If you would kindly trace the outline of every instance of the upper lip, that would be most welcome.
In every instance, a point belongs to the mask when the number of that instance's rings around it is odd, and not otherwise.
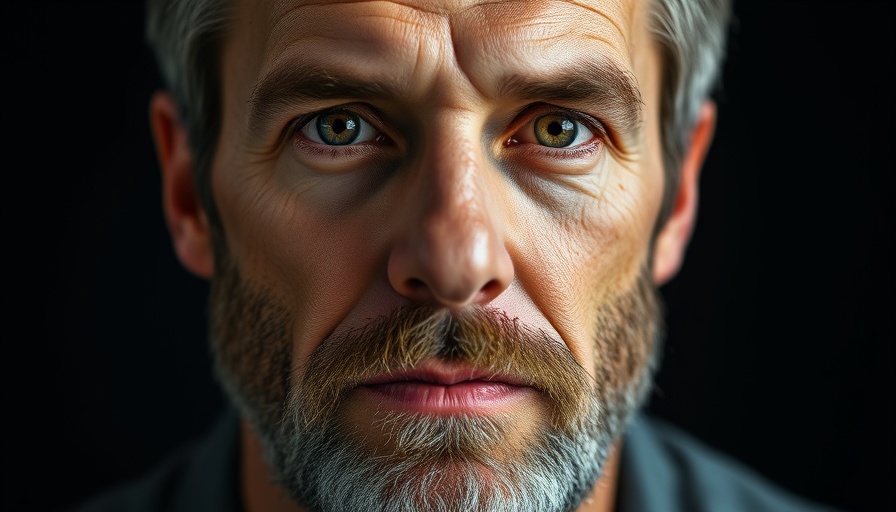
[[[428,361],[414,368],[402,369],[381,373],[363,381],[359,385],[374,385],[412,381],[430,383],[436,385],[451,385],[469,381],[480,381],[497,382],[517,386],[527,386],[531,384],[520,376],[501,371],[492,371],[467,365],[461,365],[436,361]]]

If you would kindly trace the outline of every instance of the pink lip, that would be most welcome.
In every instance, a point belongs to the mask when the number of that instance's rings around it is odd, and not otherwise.
[[[467,381],[476,381],[499,382],[515,386],[525,386],[529,384],[523,379],[508,373],[496,372],[490,372],[463,365],[455,365],[438,361],[429,361],[418,367],[396,372],[383,373],[361,383],[363,385],[371,385],[410,381],[418,381],[426,383],[448,386]]]
[[[432,363],[402,372],[381,374],[362,383],[355,391],[378,401],[381,407],[401,411],[440,415],[463,414],[468,415],[496,413],[520,399],[537,391],[527,385],[521,378],[501,373],[487,372],[473,368],[452,366],[442,363]]]

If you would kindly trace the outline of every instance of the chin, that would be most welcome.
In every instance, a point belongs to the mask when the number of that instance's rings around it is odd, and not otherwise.
[[[547,417],[536,421],[524,421],[516,414],[438,416],[415,413],[389,412],[368,423],[372,430],[364,429],[338,414],[320,428],[303,429],[304,421],[286,421],[267,450],[282,484],[296,501],[316,511],[333,512],[342,510],[431,511],[532,512],[560,512],[572,510],[582,501],[600,476],[614,440],[602,426],[599,406],[595,398],[580,424],[591,427],[567,432],[556,430]],[[285,417],[301,419],[301,412],[294,410]],[[301,403],[291,403],[290,408],[301,407]]]

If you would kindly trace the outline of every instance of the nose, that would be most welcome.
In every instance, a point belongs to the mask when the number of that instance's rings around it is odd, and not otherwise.
[[[390,252],[388,263],[388,275],[391,286],[400,294],[413,301],[451,308],[488,303],[507,289],[514,277],[513,263],[505,245],[503,220],[488,183],[494,170],[489,168],[481,151],[476,151],[474,143],[446,144],[442,137],[442,144],[434,144],[423,156],[419,167],[413,175],[413,184],[406,192],[407,209],[402,209],[399,234]]]

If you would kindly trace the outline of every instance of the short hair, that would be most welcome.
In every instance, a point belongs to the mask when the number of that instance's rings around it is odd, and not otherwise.
[[[194,156],[194,171],[201,203],[214,224],[218,217],[211,191],[210,173],[221,127],[221,85],[222,44],[229,31],[233,0],[147,0],[146,37],[158,63],[163,82],[177,103],[180,122],[185,126],[189,143]],[[648,0],[652,2],[649,31],[660,45],[662,70],[660,108],[660,119],[665,185],[662,205],[655,229],[659,229],[670,214],[680,176],[680,169],[691,131],[703,102],[720,86],[720,71],[724,57],[733,0]]]

